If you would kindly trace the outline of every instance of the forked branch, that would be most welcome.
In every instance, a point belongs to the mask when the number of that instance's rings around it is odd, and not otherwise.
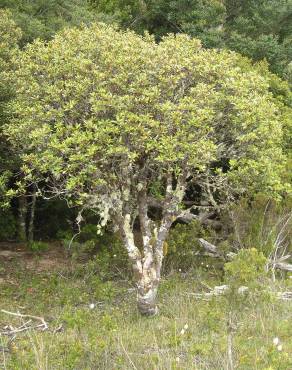
[[[29,320],[17,328],[15,328],[10,325],[5,327],[6,330],[2,331],[1,334],[6,335],[10,335],[14,334],[28,330],[37,328],[42,330],[43,331],[48,329],[48,325],[44,318],[42,317],[26,314],[22,314],[18,312],[17,313],[8,311],[1,308],[1,312],[5,313],[5,314],[25,319],[29,319]],[[32,320],[35,320],[40,322],[40,324],[36,325],[28,325],[31,324]]]

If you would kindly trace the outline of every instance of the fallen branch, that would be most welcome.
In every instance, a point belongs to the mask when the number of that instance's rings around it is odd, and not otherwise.
[[[200,244],[205,250],[207,255],[216,258],[220,258],[224,260],[229,260],[233,259],[236,255],[235,253],[231,252],[230,252],[225,255],[222,252],[218,251],[218,247],[202,238],[199,238],[198,240]]]
[[[216,257],[223,257],[221,253],[218,252],[218,248],[216,246],[201,238],[198,239],[198,240],[201,246],[209,253],[213,256]]]
[[[205,250],[207,255],[216,258],[220,258],[226,260],[232,260],[236,255],[236,253],[230,252],[225,255],[219,251],[218,252],[218,247],[203,239],[204,238],[199,238],[198,240],[200,244]],[[287,255],[278,259],[277,261],[271,260],[268,261],[268,265],[275,269],[277,269],[285,271],[292,271],[292,264],[287,263],[281,261],[287,260],[285,259],[291,258],[291,255]]]
[[[292,264],[285,263],[281,262],[277,262],[273,264],[274,268],[275,268],[285,271],[292,271]]]
[[[278,292],[277,297],[278,299],[285,300],[290,300],[288,301],[292,300],[292,292],[288,292],[290,291],[286,292]]]
[[[1,312],[2,312],[9,315],[18,317],[23,318],[28,318],[29,320],[21,325],[20,327],[16,328],[10,325],[5,327],[5,330],[1,332],[1,334],[6,335],[10,335],[33,329],[40,329],[43,331],[48,329],[48,325],[44,319],[45,318],[37,316],[26,314],[24,314],[12,312],[2,309],[1,308]],[[41,322],[40,324],[36,325],[31,325],[27,326],[33,321],[31,320],[36,320]]]
[[[187,293],[187,295],[190,295],[195,297],[196,298],[210,298],[214,296],[218,296],[223,295],[230,289],[228,285],[222,285],[220,286],[216,286],[208,292],[202,293]],[[248,287],[244,286],[242,286],[238,288],[238,293],[241,294],[248,290]]]
[[[194,298],[203,299],[209,299],[215,296],[219,296],[223,295],[229,291],[230,287],[227,285],[223,285],[219,286],[216,286],[208,292],[200,293],[185,293],[186,295],[196,297]],[[277,292],[276,295],[277,298],[283,300],[292,300],[292,292]],[[238,294],[243,294],[248,291],[249,288],[246,286],[240,286],[237,291]]]

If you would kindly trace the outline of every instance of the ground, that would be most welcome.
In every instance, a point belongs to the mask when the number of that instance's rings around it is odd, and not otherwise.
[[[41,327],[9,335],[6,333],[20,327],[30,319],[13,316],[4,312],[0,312],[0,368],[23,370],[106,369],[110,370],[123,369],[155,370],[164,369],[212,369],[216,370],[227,369],[227,358],[228,338],[232,340],[232,357],[236,369],[264,370],[292,370],[292,302],[279,300],[269,296],[254,297],[236,307],[228,298],[218,297],[208,300],[196,298],[193,293],[206,291],[210,287],[220,284],[220,275],[210,268],[197,268],[187,273],[175,272],[164,278],[158,296],[160,313],[156,318],[140,317],[135,308],[135,291],[131,282],[123,273],[111,280],[101,277],[94,263],[83,264],[75,261],[65,253],[61,245],[56,243],[51,245],[47,251],[39,253],[28,252],[24,245],[0,245],[0,308],[12,312],[44,317],[49,328],[43,331]],[[276,287],[285,289],[288,283],[283,279]],[[33,319],[26,326],[39,325],[40,321]],[[233,321],[230,327],[230,316]]]

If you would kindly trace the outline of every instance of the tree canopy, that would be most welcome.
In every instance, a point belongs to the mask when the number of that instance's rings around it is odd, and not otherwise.
[[[279,174],[283,166],[281,112],[277,101],[269,91],[269,82],[256,70],[248,67],[241,57],[234,52],[203,49],[199,40],[183,35],[170,35],[157,44],[150,35],[141,37],[130,31],[123,32],[102,23],[88,28],[65,30],[48,43],[37,40],[15,58],[16,67],[11,77],[15,84],[17,95],[11,106],[14,118],[6,128],[10,142],[22,155],[24,173],[28,182],[44,182],[47,196],[59,196],[84,208],[96,209],[101,217],[101,226],[110,220],[119,229],[133,266],[138,287],[138,302],[141,313],[156,313],[155,297],[160,275],[163,244],[172,223],[178,218],[190,212],[197,205],[187,208],[183,202],[187,189],[194,185],[199,187],[209,207],[216,207],[221,198],[227,201],[237,194],[260,189],[281,190]],[[142,250],[134,243],[133,224],[138,216],[143,242]],[[154,202],[161,210],[159,220],[150,220],[148,210]]]
[[[0,10],[0,128],[2,132],[3,124],[7,123],[9,118],[7,105],[13,94],[13,87],[8,83],[7,75],[12,67],[12,59],[18,48],[18,43],[21,37],[21,30],[18,28],[13,20],[10,11]],[[5,186],[9,177],[11,169],[15,166],[15,162],[12,157],[9,145],[2,134],[0,137],[0,166],[1,170],[0,177],[0,195],[2,196],[4,193]]]
[[[78,0],[36,0],[32,1],[26,0],[0,0],[0,8],[10,9],[14,21],[22,31],[22,36],[19,41],[22,46],[27,43],[32,41],[37,38],[45,39],[46,40],[51,39],[56,32],[68,26],[77,26],[83,23],[88,24],[100,17],[100,14],[95,14],[90,10],[86,1]]]
[[[180,0],[170,1],[160,0],[156,1],[148,0],[142,1],[130,0],[126,1],[120,0],[101,1],[91,0],[91,4],[100,12],[113,15],[123,27],[133,29],[141,33],[146,29],[158,38],[169,33],[187,33],[193,37],[201,39],[205,47],[225,47],[257,60],[265,59],[269,62],[271,70],[291,82],[291,63],[292,51],[291,42],[292,6],[290,0],[214,0],[210,1],[202,0]]]

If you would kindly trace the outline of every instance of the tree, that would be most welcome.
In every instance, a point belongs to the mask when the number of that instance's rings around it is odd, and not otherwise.
[[[21,37],[21,31],[16,25],[12,18],[12,14],[8,11],[0,9],[0,131],[9,120],[8,105],[10,100],[14,94],[14,90],[8,77],[9,72],[13,67],[12,60],[18,49],[18,43]],[[1,206],[7,206],[6,194],[9,181],[11,178],[12,174],[19,165],[19,158],[13,150],[3,135],[0,135],[0,192]],[[24,236],[26,230],[21,227],[23,224],[23,218],[20,216],[19,229],[19,234],[21,238]]]
[[[204,47],[224,47],[236,51],[257,61],[265,59],[269,62],[271,70],[291,82],[291,64],[292,50],[291,46],[292,28],[292,17],[291,0],[177,0],[172,1],[160,0],[105,0],[90,0],[91,4],[100,12],[113,15],[119,24],[126,28],[130,28],[140,33],[146,30],[155,35],[157,39],[169,33],[186,33],[193,37],[201,39]]]
[[[259,60],[266,59],[270,65],[271,71],[291,81],[291,72],[289,72],[289,63],[291,62],[292,54],[291,38],[292,36],[292,5],[290,0],[225,0],[226,10],[225,37],[227,47],[231,49],[239,52],[255,60]]]
[[[202,40],[205,46],[210,47],[218,47],[221,43],[222,35],[222,26],[226,13],[224,4],[222,0],[214,0],[210,1],[202,0],[180,0],[170,1],[160,0],[156,1],[150,0],[143,1],[129,0],[126,1],[122,0],[90,0],[90,2],[97,11],[114,16],[117,22],[125,28],[129,28],[133,29],[137,32],[142,33],[146,30],[155,35],[158,40],[163,36],[169,33],[186,33]]]
[[[20,41],[21,47],[37,38],[46,39],[46,40],[51,39],[56,32],[65,27],[79,25],[83,23],[89,24],[98,18],[100,19],[100,15],[96,15],[91,12],[86,1],[78,0],[36,0],[32,1],[22,0],[16,0],[12,1],[8,0],[0,0],[0,8],[8,8],[11,12],[13,18],[17,25],[22,31],[22,36]]]
[[[19,40],[21,36],[21,31],[16,25],[11,16],[11,12],[0,10],[0,72],[1,76],[0,83],[0,124],[2,125],[6,118],[7,114],[6,109],[6,105],[9,100],[11,96],[11,87],[6,85],[5,74],[12,68],[11,61],[12,57],[15,52]]]
[[[51,39],[56,32],[65,27],[79,25],[82,23],[90,24],[93,20],[106,18],[101,15],[95,15],[89,8],[86,2],[79,0],[67,1],[69,0],[37,0],[33,1],[21,0],[0,0],[0,41],[1,45],[0,58],[0,72],[1,76],[0,85],[0,120],[2,125],[5,120],[9,120],[6,107],[10,99],[14,92],[14,85],[4,77],[4,72],[9,70],[12,67],[10,62],[12,53],[19,47],[24,47],[27,43],[31,42],[36,38],[40,38],[46,40]],[[33,236],[33,223],[36,204],[36,198],[32,186],[27,189],[23,194],[17,197],[17,202],[9,202],[14,214],[18,213],[18,239],[21,241],[31,240]],[[0,192],[1,198],[7,207],[9,203],[5,195],[8,187],[14,187],[14,184],[21,175],[20,167],[20,163],[17,153],[12,153],[10,148],[5,140],[1,137],[0,148]]]
[[[89,28],[66,30],[47,43],[36,41],[17,57],[17,69],[13,72],[18,94],[12,105],[14,120],[5,128],[10,141],[22,153],[23,167],[27,182],[45,182],[46,197],[58,196],[67,199],[69,204],[77,204],[83,209],[89,208],[99,213],[102,227],[109,221],[119,230],[132,265],[137,289],[138,308],[143,315],[157,313],[156,296],[160,279],[164,245],[170,228],[174,221],[196,209],[197,205],[186,206],[183,201],[187,190],[195,184],[204,195],[205,207],[216,207],[220,200],[228,201],[240,193],[266,188],[271,191],[278,191],[281,187],[279,173],[285,161],[281,150],[282,134],[280,111],[275,100],[268,90],[268,82],[254,70],[248,70],[239,55],[232,52],[202,49],[199,41],[184,35],[166,37],[157,45],[151,36],[141,37],[132,32],[119,32],[112,27],[100,24]],[[150,218],[150,209],[154,205],[160,208],[158,220]],[[142,245],[135,240],[134,229],[139,227]]]

